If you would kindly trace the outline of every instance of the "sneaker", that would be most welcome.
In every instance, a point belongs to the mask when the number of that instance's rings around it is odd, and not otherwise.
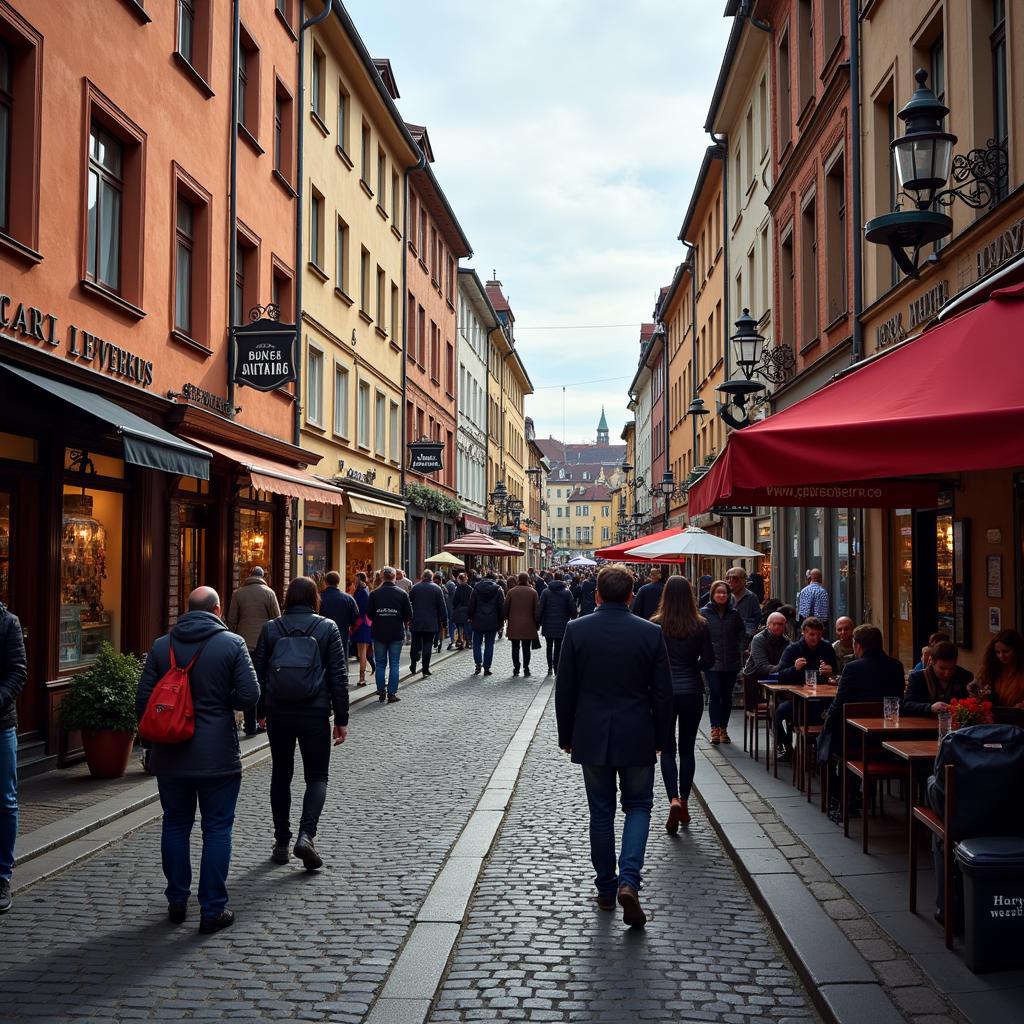
[[[387,703],[391,704],[400,702],[400,698],[395,694],[388,694],[387,697]]]
[[[168,918],[171,923],[178,924],[182,923],[186,920],[187,914],[187,904],[168,904]]]
[[[300,831],[298,838],[293,848],[293,854],[302,861],[307,871],[315,870],[323,866],[323,860],[317,852],[314,845],[313,838],[306,833]]]
[[[721,741],[721,729],[718,727],[712,727],[711,732],[711,743],[714,745],[718,745]]]
[[[636,890],[631,885],[623,885],[618,888],[617,901],[623,911],[623,923],[631,927],[641,928],[646,924],[647,918],[640,904]]]
[[[11,885],[10,881],[3,878],[0,882],[0,914],[5,914],[12,908],[12,898]]]
[[[198,931],[201,934],[211,934],[223,929],[231,926],[235,920],[235,914],[229,909],[224,909],[220,914],[215,917],[201,917]]]
[[[271,855],[271,860],[275,863],[281,865],[285,865],[289,863],[290,857],[290,853],[287,842],[283,843],[275,843]]]

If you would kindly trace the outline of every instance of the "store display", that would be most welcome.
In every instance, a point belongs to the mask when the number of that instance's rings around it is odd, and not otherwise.
[[[101,642],[111,639],[111,618],[103,604],[103,582],[106,578],[107,538],[105,527],[93,517],[93,497],[86,494],[64,496],[61,548],[61,607],[59,649],[61,666],[68,666],[96,660]]]

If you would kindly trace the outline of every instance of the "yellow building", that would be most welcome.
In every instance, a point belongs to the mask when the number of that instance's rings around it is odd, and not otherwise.
[[[565,540],[557,546],[570,558],[580,555],[591,557],[595,550],[615,543],[612,494],[612,489],[604,483],[588,485],[579,485],[567,489],[564,504]]]
[[[304,504],[301,543],[303,572],[336,568],[350,587],[355,572],[400,562],[406,507],[401,495],[404,449],[403,404],[403,265],[408,171],[419,164],[422,155],[393,103],[398,95],[389,62],[372,60],[357,33],[336,8],[332,16],[314,27],[305,49],[307,111],[303,111],[303,177],[302,386],[301,444],[325,456],[318,470],[346,490],[345,507]]]

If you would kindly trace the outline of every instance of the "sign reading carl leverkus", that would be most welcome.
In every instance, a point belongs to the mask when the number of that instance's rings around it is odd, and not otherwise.
[[[252,322],[235,328],[234,335],[236,349],[234,379],[235,383],[263,391],[272,391],[296,380],[294,357],[295,325],[284,324],[272,319],[260,318]]]

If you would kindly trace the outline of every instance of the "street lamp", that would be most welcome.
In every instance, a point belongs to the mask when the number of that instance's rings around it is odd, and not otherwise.
[[[919,277],[919,260],[921,247],[950,235],[953,230],[953,218],[933,208],[939,206],[950,208],[957,198],[975,209],[995,205],[1005,185],[1008,168],[1006,145],[993,138],[985,146],[954,157],[953,149],[958,137],[943,130],[943,121],[950,111],[927,85],[928,73],[920,68],[915,75],[917,86],[910,101],[897,115],[905,124],[904,134],[890,143],[901,192],[916,208],[903,210],[898,199],[895,210],[869,220],[864,227],[866,241],[887,246],[900,270],[910,277]],[[953,187],[942,188],[950,178],[957,184]]]
[[[752,379],[761,360],[765,339],[757,331],[757,322],[750,314],[750,310],[744,307],[741,317],[735,322],[736,332],[730,339],[735,353],[735,361],[743,373],[743,377],[726,381],[715,389],[728,397],[727,401],[717,404],[718,415],[733,429],[741,429],[749,424],[749,417],[746,405],[750,397],[766,389],[766,385]]]

